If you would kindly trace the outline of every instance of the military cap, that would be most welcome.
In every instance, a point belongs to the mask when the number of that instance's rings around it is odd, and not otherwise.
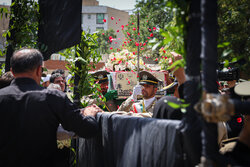
[[[159,85],[157,84],[161,81],[158,79],[150,73],[146,71],[141,71],[139,74],[139,80],[140,80],[139,84],[142,85],[146,84],[153,85]]]
[[[95,79],[95,82],[101,83],[108,82],[108,76],[106,75],[111,74],[109,72],[105,71],[98,71],[92,74]]]
[[[175,81],[165,87],[164,87],[159,91],[164,91],[168,90],[172,88],[178,84],[177,80],[173,80]]]
[[[242,82],[236,85],[234,89],[234,90],[237,95],[244,96],[250,96],[250,81],[244,81],[246,82]]]

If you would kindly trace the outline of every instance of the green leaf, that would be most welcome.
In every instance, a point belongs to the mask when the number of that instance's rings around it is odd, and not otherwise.
[[[225,42],[223,43],[219,44],[218,43],[217,48],[222,48],[226,47],[230,45],[230,42]]]
[[[165,104],[166,103],[171,107],[175,109],[179,109],[181,106],[180,105],[173,102],[167,101],[169,100],[164,100]]]
[[[232,51],[231,49],[226,49],[228,50],[224,50],[221,56],[224,57],[226,57],[233,52]]]

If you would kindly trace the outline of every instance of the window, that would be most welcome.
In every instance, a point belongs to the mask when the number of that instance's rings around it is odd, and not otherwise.
[[[91,19],[91,15],[89,13],[88,15],[88,19]]]
[[[96,27],[96,30],[100,30],[100,29],[104,30],[104,27]]]
[[[104,18],[104,14],[102,13],[98,13],[96,16],[96,23],[99,24],[104,24],[103,20]]]

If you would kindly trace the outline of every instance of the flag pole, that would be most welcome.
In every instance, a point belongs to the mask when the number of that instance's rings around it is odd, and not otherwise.
[[[139,32],[140,28],[139,26],[140,22],[139,18],[140,16],[139,12],[138,10],[137,17],[137,33],[138,37],[137,35],[138,45],[139,43],[137,50],[137,81],[139,81],[139,77],[140,67],[139,61],[140,55],[140,39],[139,34],[140,30]]]

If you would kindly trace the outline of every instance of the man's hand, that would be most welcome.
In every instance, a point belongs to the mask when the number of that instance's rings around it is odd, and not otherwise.
[[[133,95],[132,93],[133,101],[134,99],[136,102],[137,98],[138,95],[142,95],[142,91],[141,93],[142,89],[141,85],[136,85],[133,89]]]
[[[97,116],[95,115],[99,112],[105,112],[103,110],[98,107],[98,106],[94,104],[94,105],[89,106],[85,107],[87,108],[81,109],[81,114],[85,116]]]
[[[186,80],[184,68],[183,67],[179,67],[177,70],[176,67],[175,67],[170,70],[175,72],[173,73],[175,76],[177,80],[179,85],[183,84]],[[181,55],[174,52],[171,52],[172,56],[173,54],[174,61],[180,60],[183,59]],[[170,63],[174,62],[173,61],[170,57]]]

